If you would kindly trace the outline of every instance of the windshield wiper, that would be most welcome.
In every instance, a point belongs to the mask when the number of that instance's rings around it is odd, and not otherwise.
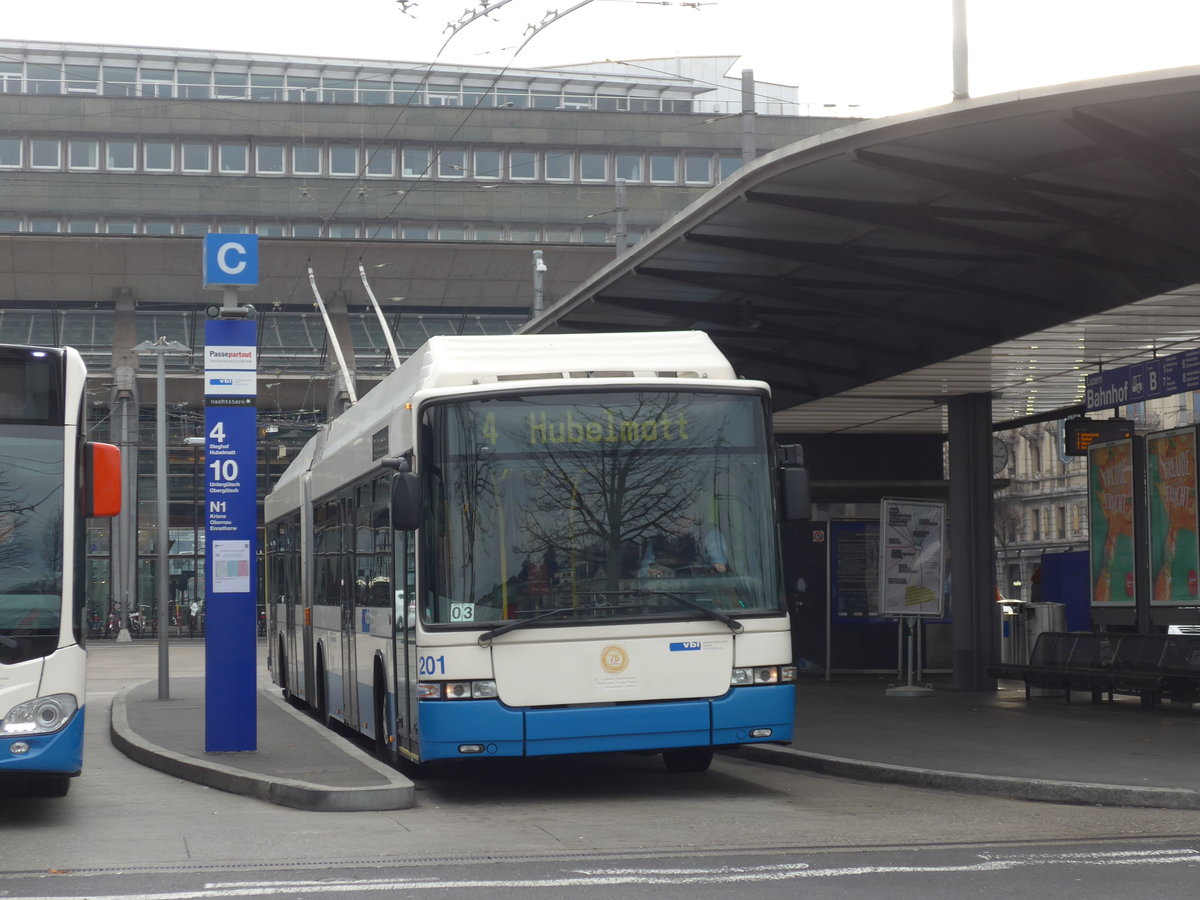
[[[620,609],[620,606],[609,604],[590,604],[585,606],[573,607],[562,607],[544,612],[526,619],[514,620],[501,625],[491,627],[488,631],[480,635],[478,639],[478,645],[487,649],[495,638],[515,630],[523,628],[535,622],[564,613],[571,612]]]
[[[706,606],[690,598],[670,591],[643,589],[632,593],[643,595],[657,595],[665,597],[700,612],[708,617],[724,624],[735,634],[743,634],[744,628],[741,622],[724,613]]]

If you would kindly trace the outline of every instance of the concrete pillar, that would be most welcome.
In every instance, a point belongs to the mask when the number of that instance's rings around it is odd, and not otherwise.
[[[997,659],[999,644],[999,610],[995,600],[992,472],[991,467],[991,399],[989,394],[972,394],[952,398],[949,402],[949,428],[950,498],[948,514],[950,543],[951,602],[954,688],[965,690],[993,690],[996,682],[986,674],[986,667]]]

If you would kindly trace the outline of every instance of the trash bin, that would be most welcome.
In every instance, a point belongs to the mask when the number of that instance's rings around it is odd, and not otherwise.
[[[1000,663],[1008,665],[1022,665],[1028,662],[1029,648],[1025,638],[1026,614],[1024,607],[1028,605],[1026,601],[1002,598],[997,601],[1000,607]]]
[[[1023,662],[1028,663],[1038,636],[1045,632],[1062,632],[1066,630],[1066,604],[1055,602],[1030,602],[1025,604],[1025,637],[1027,644],[1025,655]]]

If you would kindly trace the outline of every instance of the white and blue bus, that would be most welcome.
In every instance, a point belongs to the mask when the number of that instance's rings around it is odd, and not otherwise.
[[[63,796],[82,768],[87,624],[84,591],[87,516],[114,516],[120,511],[121,491],[120,453],[115,446],[85,441],[86,371],[80,355],[71,348],[0,346],[0,782],[18,782],[37,795]]]
[[[794,451],[777,463],[766,384],[738,379],[728,362],[703,332],[434,338],[306,445],[266,499],[266,570],[272,678],[288,695],[371,739],[382,756],[419,762],[461,758],[536,756],[616,751],[660,753],[671,771],[703,771],[716,747],[792,739],[796,675],[781,571],[778,519],[807,516],[807,478]]]

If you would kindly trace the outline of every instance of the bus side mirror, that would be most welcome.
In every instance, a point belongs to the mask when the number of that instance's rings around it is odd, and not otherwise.
[[[84,446],[84,481],[82,494],[85,517],[113,517],[121,512],[122,489],[121,484],[121,457],[119,448],[114,445],[96,442],[86,442]]]
[[[402,470],[393,476],[391,487],[391,508],[392,528],[398,531],[414,531],[418,527],[421,507],[419,477],[414,473]]]
[[[786,445],[779,448],[781,466],[779,472],[781,515],[782,521],[799,521],[811,519],[812,505],[808,470],[803,466],[803,453],[801,445]]]

